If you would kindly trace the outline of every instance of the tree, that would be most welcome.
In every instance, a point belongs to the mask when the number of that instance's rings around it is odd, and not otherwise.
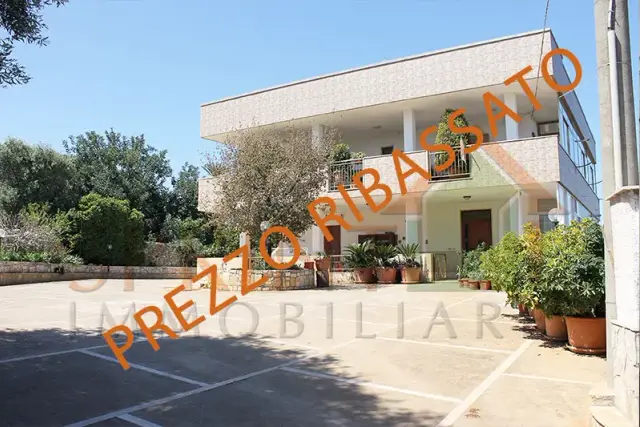
[[[44,7],[54,5],[58,7],[65,4],[69,0],[5,0],[0,3],[0,27],[6,31],[7,36],[0,39],[0,86],[7,87],[11,85],[26,84],[30,79],[23,66],[19,64],[17,60],[11,57],[15,43],[19,42],[41,46],[46,46],[49,40],[41,34],[47,29],[42,17],[42,11]]]
[[[106,196],[129,200],[130,206],[144,213],[146,232],[156,234],[160,229],[165,218],[169,194],[168,190],[164,185],[166,180],[172,176],[166,150],[159,151],[146,143],[144,135],[127,137],[111,129],[103,135],[91,131],[81,135],[69,137],[68,141],[63,141],[67,154],[72,154],[84,194],[93,192]]]
[[[306,206],[318,197],[327,181],[327,167],[331,150],[339,138],[335,130],[327,129],[319,139],[312,141],[311,131],[289,127],[282,129],[261,128],[240,131],[225,144],[217,154],[209,156],[205,169],[215,172],[215,194],[210,194],[203,202],[217,219],[233,229],[249,231],[254,237],[261,233],[260,224],[264,221],[289,228],[295,235],[300,235],[314,223]]]
[[[442,115],[439,122],[435,139],[435,144],[440,145],[446,145],[451,147],[454,149],[459,148],[462,141],[466,145],[468,145],[470,133],[458,134],[460,133],[454,133],[450,128],[448,123],[449,117],[455,110],[448,108]],[[455,127],[464,127],[469,126],[469,124],[463,113],[453,120]],[[448,160],[449,155],[444,152],[436,153],[436,164],[440,165],[444,163]]]
[[[45,146],[33,146],[14,138],[8,138],[0,147],[0,208],[8,213],[15,214],[30,203],[47,203],[53,211],[60,210],[67,210],[76,205],[80,197],[76,177],[76,170],[70,157]]]
[[[77,208],[69,212],[71,243],[72,249],[88,263],[112,265],[141,265],[144,261],[144,250],[145,240],[143,214],[137,210],[130,207],[128,201],[92,193],[82,197]]]
[[[200,216],[198,209],[198,187],[199,171],[197,167],[186,162],[179,173],[177,178],[172,178],[172,184],[173,188],[171,194],[169,211],[172,216],[182,219],[191,218],[196,218]]]

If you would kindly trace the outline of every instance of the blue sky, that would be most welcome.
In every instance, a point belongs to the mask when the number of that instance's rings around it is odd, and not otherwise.
[[[14,52],[33,78],[29,84],[0,90],[0,140],[12,135],[32,143],[45,143],[61,150],[64,138],[91,130],[103,131],[111,127],[127,135],[144,133],[151,146],[168,150],[174,172],[185,162],[201,165],[203,152],[212,150],[215,144],[199,139],[199,105],[208,101],[290,81],[423,52],[543,28],[545,0],[324,0],[320,2],[293,1],[139,0],[71,0],[67,6],[45,11],[50,45],[44,48],[18,46]],[[577,91],[595,136],[599,138],[597,83],[594,35],[593,0],[551,0],[548,21],[560,45],[573,51],[582,62],[584,77]],[[630,0],[632,53],[637,79],[638,37],[638,0]]]

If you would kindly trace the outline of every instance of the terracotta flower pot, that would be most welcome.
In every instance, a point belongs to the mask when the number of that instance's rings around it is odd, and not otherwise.
[[[537,308],[536,307],[533,311],[533,316],[538,330],[544,333],[546,329],[545,321],[545,317],[544,314],[541,309]]]
[[[519,315],[523,316],[528,314],[528,309],[522,304],[518,304]]]
[[[491,290],[491,281],[487,280],[480,280],[480,289],[483,290]]]
[[[478,280],[469,280],[468,282],[468,286],[470,289],[474,289],[476,290],[480,289],[480,284]]]
[[[565,318],[568,335],[569,349],[575,353],[586,354],[606,354],[606,321],[604,317],[592,318],[586,318],[567,316]]]
[[[375,277],[373,268],[355,268],[354,273],[355,283],[373,283]]]
[[[406,284],[412,284],[420,282],[421,271],[421,267],[401,267],[401,283]]]
[[[379,283],[388,284],[396,283],[396,269],[393,267],[375,267],[375,273]]]
[[[548,339],[555,341],[566,341],[568,336],[567,331],[565,320],[563,316],[558,315],[554,315],[550,317],[545,317],[545,327],[546,331],[545,334]]]
[[[324,258],[315,260],[316,269],[319,270],[323,270],[327,271],[330,269],[331,265],[331,259],[328,257]]]
[[[312,261],[307,261],[305,262],[304,263],[304,269],[314,269],[314,267],[315,263]]]
[[[462,282],[462,286],[464,287],[468,287],[468,280],[467,278],[463,278],[459,280]]]

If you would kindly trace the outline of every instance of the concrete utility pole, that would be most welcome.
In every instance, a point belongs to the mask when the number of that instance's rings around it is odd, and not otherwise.
[[[636,126],[633,81],[629,27],[629,13],[627,0],[615,0],[615,18],[616,24],[615,29],[618,51],[618,65],[621,133],[623,180],[622,186],[629,186],[638,185],[638,154],[636,140]]]
[[[601,129],[601,151],[603,190],[603,214],[605,245],[605,272],[607,331],[607,390],[593,393],[592,424],[606,427],[639,426],[639,392],[638,378],[640,331],[640,269],[639,265],[640,251],[638,239],[640,228],[637,145],[636,140],[636,119],[634,107],[629,32],[628,0],[594,0]]]
[[[600,139],[601,153],[600,157],[602,182],[602,196],[604,200],[613,193],[614,189],[613,132],[612,128],[611,91],[609,73],[609,55],[607,30],[609,22],[609,16],[610,0],[594,0],[594,6],[597,66],[600,120]],[[610,207],[608,201],[603,200],[603,208],[602,217],[604,230],[605,248],[605,276],[606,298],[607,334],[607,353],[611,355],[612,347],[612,340],[611,321],[615,319],[616,309],[614,271],[613,273]],[[612,387],[613,359],[607,358],[607,384]]]

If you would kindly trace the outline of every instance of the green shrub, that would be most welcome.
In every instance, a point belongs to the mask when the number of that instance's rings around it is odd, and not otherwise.
[[[543,236],[541,230],[536,226],[530,223],[524,224],[524,232],[520,237],[522,251],[520,259],[521,264],[520,275],[520,286],[517,290],[517,299],[519,303],[531,308],[535,308],[539,306],[539,290],[544,263],[543,248]]]
[[[601,228],[593,218],[586,218],[580,221],[573,221],[567,226],[561,225],[544,235],[543,253],[544,261],[539,292],[540,302],[540,308],[548,315],[562,315],[586,317],[603,316],[605,308],[604,261],[604,241]]]
[[[143,214],[135,209],[130,208],[128,201],[99,195],[92,193],[83,197],[80,201],[77,208],[69,212],[72,249],[88,263],[94,264],[121,265],[142,265],[144,261],[144,251],[145,243]]]
[[[382,244],[378,244],[373,246],[373,257],[375,261],[375,265],[378,267],[392,267],[395,265],[394,260],[398,253],[395,247],[391,245]]]
[[[482,242],[476,249],[470,250],[464,253],[463,264],[466,277],[472,280],[480,280],[484,278],[480,269],[481,260],[481,256],[485,250],[485,246]]]
[[[196,262],[198,257],[202,256],[204,249],[204,247],[200,241],[196,238],[188,238],[184,239],[181,239],[171,243],[170,246],[175,250],[178,255],[180,266],[196,266]]]
[[[516,297],[516,291],[521,285],[519,281],[520,277],[522,249],[522,243],[515,233],[509,232],[496,244],[482,254],[480,268],[483,274],[487,280],[491,280],[492,289],[507,292],[508,303],[517,304]]]
[[[421,265],[417,258],[420,251],[420,245],[416,243],[402,243],[396,246],[397,252],[399,256],[399,264],[402,266],[412,268],[421,267]]]
[[[357,269],[360,268],[371,268],[375,266],[376,261],[375,261],[373,252],[374,246],[370,241],[366,241],[363,243],[354,243],[347,246],[346,249],[345,265],[349,268]]]

